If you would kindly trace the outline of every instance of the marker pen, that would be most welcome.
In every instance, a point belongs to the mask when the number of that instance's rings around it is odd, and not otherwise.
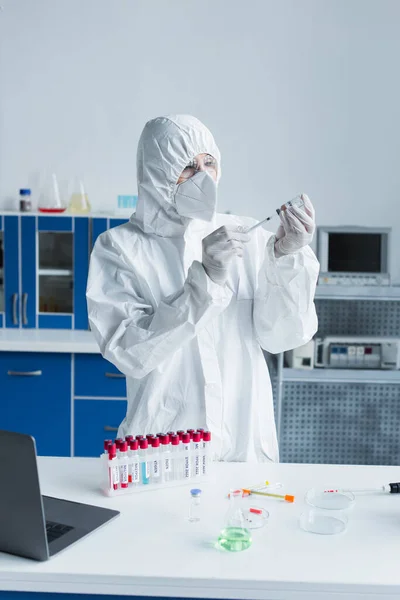
[[[189,433],[185,433],[182,438],[181,453],[183,456],[183,478],[188,480],[191,476],[191,442]]]
[[[148,458],[148,440],[144,438],[139,440],[139,444],[140,448],[139,453],[140,460],[141,480],[142,484],[149,484],[149,478],[150,472]]]
[[[161,448],[161,456],[162,466],[161,470],[162,474],[162,481],[169,481],[172,477],[172,465],[170,443],[170,436],[168,434],[160,436]]]
[[[203,433],[202,452],[202,461],[201,467],[202,471],[202,475],[208,475],[209,468],[209,464],[211,452],[211,432],[206,431]]]
[[[170,437],[171,443],[171,452],[172,472],[171,479],[178,480],[182,479],[182,474],[181,463],[182,465],[180,450],[180,440],[178,435],[173,435]]]
[[[132,484],[137,485],[140,481],[140,461],[138,449],[139,444],[137,440],[132,440],[130,444],[130,467],[128,472],[128,476],[129,480]]]
[[[191,443],[192,451],[192,471],[194,477],[199,477],[201,474],[201,462],[200,458],[201,448],[201,432],[193,432],[193,439]]]
[[[119,466],[117,457],[116,452],[116,445],[112,444],[109,451],[108,469],[109,477],[109,490],[117,490],[119,485]]]
[[[128,488],[128,454],[127,452],[128,446],[126,441],[123,441],[120,445],[119,457],[118,459],[119,463],[120,475],[120,485],[122,489]]]
[[[161,483],[161,476],[160,443],[160,439],[157,437],[153,437],[151,440],[152,449],[151,454],[152,454],[151,459],[151,483]]]

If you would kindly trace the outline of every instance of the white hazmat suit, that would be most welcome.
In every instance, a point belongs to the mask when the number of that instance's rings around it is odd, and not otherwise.
[[[202,239],[220,226],[248,227],[256,223],[254,219],[216,213],[210,222],[180,216],[176,210],[175,197],[178,179],[185,166],[197,155],[207,153],[217,159],[220,173],[220,155],[210,131],[194,117],[179,115],[154,119],[145,126],[138,146],[137,169],[139,199],[136,212],[127,223],[107,231],[98,237],[92,253],[87,290],[89,322],[102,354],[127,376],[128,411],[118,431],[119,436],[192,428],[208,428],[213,434],[213,448],[218,459],[228,461],[277,461],[279,457],[274,418],[272,390],[268,371],[261,348],[277,353],[303,345],[311,339],[317,329],[317,319],[313,300],[319,265],[308,245],[296,253],[276,258],[274,251],[275,235],[259,227],[245,246],[243,257],[232,260],[226,285],[218,285],[207,275],[202,263]]]

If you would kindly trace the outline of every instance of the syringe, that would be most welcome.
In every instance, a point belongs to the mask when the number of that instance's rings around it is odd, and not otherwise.
[[[400,483],[396,482],[397,483],[388,483],[390,484],[380,486],[376,488],[342,489],[332,489],[324,490],[325,493],[333,493],[348,492],[364,494],[375,493],[379,492],[394,493],[400,493]]]
[[[276,214],[279,215],[281,211],[285,211],[289,207],[295,206],[299,207],[304,205],[304,202],[301,196],[296,196],[293,200],[289,201],[281,206],[281,207],[276,209],[273,215],[270,216],[249,228],[250,229],[246,229],[248,234],[265,223],[272,219]]]

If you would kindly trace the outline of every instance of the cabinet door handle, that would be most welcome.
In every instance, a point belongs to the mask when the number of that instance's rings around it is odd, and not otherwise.
[[[17,306],[18,294],[16,293],[15,292],[12,296],[12,305],[13,323],[14,325],[18,325],[18,317]]]
[[[27,311],[27,307],[28,293],[24,293],[22,297],[22,321],[23,325],[27,325],[28,324]]]
[[[27,377],[40,376],[42,375],[42,370],[21,372],[19,371],[12,371],[10,370],[6,373],[10,376],[23,376]]]
[[[105,375],[106,377],[111,378],[125,378],[125,375],[121,373],[114,373],[106,372]]]
[[[106,425],[105,427],[104,425],[104,431],[115,432],[119,431],[118,430],[118,427],[114,427]]]

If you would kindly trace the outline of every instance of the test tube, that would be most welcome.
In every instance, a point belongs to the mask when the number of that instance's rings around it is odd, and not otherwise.
[[[108,470],[109,476],[109,489],[113,490],[117,490],[119,485],[119,466],[117,458],[116,449],[116,444],[112,444],[110,447],[109,452]]]
[[[181,442],[183,438],[183,436],[186,432],[183,430],[179,430],[178,429],[177,434],[179,438]]]
[[[128,472],[128,479],[130,475],[132,484],[137,485],[140,481],[140,459],[138,449],[139,444],[138,440],[132,440],[130,444],[130,468]]]
[[[183,456],[183,478],[188,480],[191,476],[191,444],[190,433],[185,433],[182,438],[181,452]]]
[[[160,439],[162,451],[161,459],[162,459],[161,471],[162,473],[162,480],[166,482],[170,480],[172,475],[171,453],[170,446],[170,437],[167,433],[166,435],[161,435]]]
[[[171,441],[171,449],[172,471],[172,479],[177,480],[182,478],[181,460],[180,451],[180,439],[178,435],[172,435],[170,439]]]
[[[144,438],[139,440],[139,448],[140,446],[139,454],[140,460],[141,480],[142,484],[149,485],[149,480],[150,472],[148,458],[148,440]]]
[[[206,431],[203,433],[202,452],[201,469],[204,476],[208,475],[209,468],[209,464],[211,452],[211,432]]]
[[[152,452],[151,461],[151,483],[161,483],[161,472],[160,449],[160,439],[157,437],[153,437],[151,440],[152,449],[151,454]]]
[[[118,458],[120,474],[120,485],[122,489],[128,488],[128,452],[127,454],[128,447],[127,442],[123,441],[120,445],[119,458]]]

